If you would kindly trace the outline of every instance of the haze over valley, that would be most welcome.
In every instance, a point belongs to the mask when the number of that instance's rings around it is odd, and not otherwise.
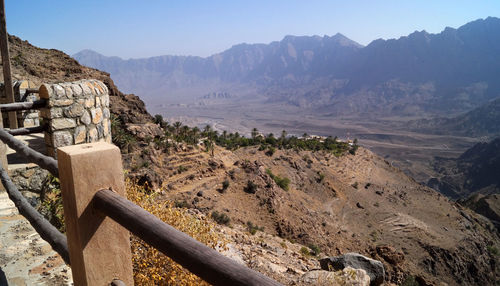
[[[500,95],[500,18],[489,17],[471,22],[455,29],[448,27],[438,34],[416,31],[399,39],[375,40],[364,47],[341,34],[330,36],[286,36],[282,40],[266,44],[238,44],[225,51],[205,58],[192,56],[161,56],[149,58],[124,60],[120,58],[104,56],[90,50],[85,50],[73,55],[80,63],[109,72],[121,90],[139,95],[146,103],[148,110],[153,114],[162,114],[169,122],[180,121],[189,125],[204,126],[208,123],[217,130],[237,131],[247,135],[254,126],[264,133],[278,133],[285,129],[288,133],[301,135],[305,132],[320,135],[336,135],[342,138],[359,138],[361,145],[368,147],[403,169],[419,181],[425,182],[435,174],[428,162],[436,156],[451,158],[457,157],[476,142],[489,140],[499,133],[500,117],[497,106]],[[484,109],[493,110],[485,114]]]

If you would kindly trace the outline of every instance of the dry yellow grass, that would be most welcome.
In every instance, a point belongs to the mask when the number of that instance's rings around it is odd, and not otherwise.
[[[225,243],[222,237],[214,231],[215,226],[212,222],[205,218],[197,218],[187,213],[186,209],[177,208],[173,207],[173,203],[169,201],[159,199],[157,193],[148,194],[143,187],[139,186],[133,182],[126,181],[128,199],[135,203],[159,218],[166,223],[185,233],[212,248],[225,247]],[[131,241],[131,245],[133,256],[134,278],[135,285],[209,285],[209,284],[182,267],[171,259],[147,244],[137,237],[132,236]]]

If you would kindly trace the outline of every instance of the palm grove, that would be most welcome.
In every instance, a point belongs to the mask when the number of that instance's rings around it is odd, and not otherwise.
[[[237,132],[229,133],[225,130],[220,133],[207,124],[203,129],[196,127],[190,127],[178,121],[171,124],[165,121],[161,115],[155,115],[155,123],[159,125],[163,131],[163,135],[152,138],[150,137],[146,138],[146,143],[150,144],[154,144],[155,148],[160,149],[167,153],[182,143],[195,146],[201,143],[204,147],[205,151],[213,154],[215,145],[221,146],[230,150],[235,150],[241,147],[254,146],[259,146],[259,151],[264,151],[266,155],[272,156],[277,149],[292,149],[298,151],[302,150],[317,151],[326,151],[330,152],[336,156],[340,156],[347,152],[354,155],[358,147],[356,139],[351,143],[340,141],[335,137],[330,136],[325,138],[304,134],[300,137],[294,136],[289,136],[284,129],[277,138],[272,132],[266,135],[262,135],[256,128],[252,129],[250,138],[241,135]],[[118,117],[113,117],[112,122],[113,142],[124,152],[128,152],[128,149],[132,147],[136,141],[135,137],[124,129],[122,123]]]

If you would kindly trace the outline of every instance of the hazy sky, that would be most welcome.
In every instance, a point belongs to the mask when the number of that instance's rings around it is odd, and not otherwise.
[[[267,43],[281,39],[286,35],[333,35],[339,32],[364,45],[378,38],[397,38],[417,30],[425,30],[432,33],[440,32],[447,26],[456,28],[470,21],[491,16],[500,17],[500,0],[434,0],[430,1],[382,0],[359,1],[353,0],[332,1],[310,0],[277,0],[227,1],[207,0],[203,1],[129,0],[84,0],[5,0],[8,32],[41,47],[58,49],[70,54],[89,48],[108,56],[115,55],[125,58],[145,57],[170,54],[207,56],[224,50],[237,43]]]

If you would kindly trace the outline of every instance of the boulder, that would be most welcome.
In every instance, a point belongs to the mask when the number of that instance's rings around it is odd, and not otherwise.
[[[156,124],[151,123],[148,123],[144,124],[127,124],[126,127],[127,131],[128,131],[133,135],[139,138],[144,140],[148,137],[152,139],[158,136],[162,136],[164,133],[160,127]]]
[[[322,270],[316,270],[305,273],[299,281],[306,285],[335,285],[358,286],[366,286],[370,285],[370,278],[367,274],[365,270],[361,269],[355,269],[351,267],[347,267],[342,270],[336,271],[334,272]]]
[[[388,245],[381,245],[376,247],[377,252],[382,258],[388,262],[393,265],[397,265],[404,261],[405,258],[403,253],[398,251],[393,247]]]
[[[364,269],[370,278],[370,286],[380,285],[384,282],[385,278],[385,271],[382,262],[369,258],[357,253],[348,253],[341,256],[332,257],[321,259],[320,262],[321,268],[324,270],[333,270],[337,271],[349,267],[356,269]]]

